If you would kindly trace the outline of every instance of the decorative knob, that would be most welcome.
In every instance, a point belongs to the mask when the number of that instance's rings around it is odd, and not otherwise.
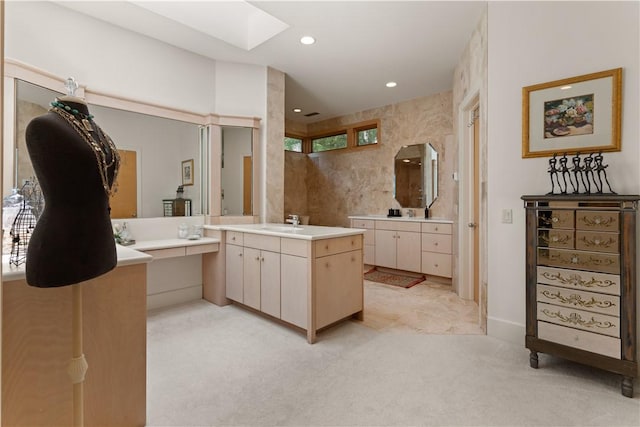
[[[434,242],[436,243],[433,245],[438,246],[438,242]]]

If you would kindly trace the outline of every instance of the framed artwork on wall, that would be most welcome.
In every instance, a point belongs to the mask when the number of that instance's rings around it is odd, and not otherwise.
[[[182,161],[182,185],[185,186],[194,184],[194,160],[192,159]]]
[[[522,91],[522,157],[526,158],[551,156],[555,153],[565,153],[569,154],[605,151],[620,151],[621,103],[621,83],[622,67],[600,72],[524,87]]]

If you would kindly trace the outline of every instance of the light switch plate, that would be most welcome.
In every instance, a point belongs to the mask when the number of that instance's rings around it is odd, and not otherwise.
[[[510,224],[513,222],[512,213],[512,209],[503,209],[502,212],[502,223],[506,223]]]

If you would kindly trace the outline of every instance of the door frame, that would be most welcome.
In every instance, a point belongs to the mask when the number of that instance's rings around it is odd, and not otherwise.
[[[470,88],[458,108],[458,191],[457,260],[458,294],[461,298],[473,301],[474,297],[473,270],[474,255],[473,238],[473,233],[469,233],[468,225],[473,219],[473,206],[474,200],[473,177],[472,173],[474,158],[471,148],[473,143],[473,127],[469,125],[473,118],[473,112],[477,107],[481,108],[480,113],[482,117],[482,103],[480,97],[480,86]],[[487,300],[483,286],[483,280],[486,270],[485,244],[486,234],[486,215],[484,215],[486,201],[483,196],[486,191],[482,179],[486,162],[482,155],[486,142],[484,137],[486,124],[480,120],[481,127],[479,137],[480,156],[478,176],[480,177],[479,194],[479,217],[475,221],[478,227],[479,249],[479,281],[478,300],[480,317],[479,324],[484,327],[486,321],[483,315],[487,311],[486,304]]]

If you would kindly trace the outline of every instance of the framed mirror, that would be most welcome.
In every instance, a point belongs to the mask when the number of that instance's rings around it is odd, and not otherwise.
[[[96,121],[113,140],[120,152],[122,161],[117,183],[117,191],[111,202],[113,219],[161,217],[165,215],[163,200],[176,198],[177,187],[184,184],[183,161],[193,165],[191,180],[184,185],[183,198],[191,200],[191,216],[204,213],[202,194],[208,194],[207,171],[201,170],[206,163],[201,161],[201,132],[198,124],[90,104],[89,107]],[[32,119],[47,112],[50,103],[61,93],[18,79],[16,83],[16,135],[12,182],[13,188],[20,188],[24,180],[34,175],[25,142],[25,128]]]
[[[395,176],[394,189],[394,196],[402,208],[419,208],[430,207],[437,198],[438,194],[438,153],[430,143],[410,145],[401,147],[395,157],[394,178]]]
[[[245,127],[222,127],[222,136],[221,175],[220,179],[221,187],[221,204],[222,216],[245,216],[252,215],[253,207],[253,129]]]

